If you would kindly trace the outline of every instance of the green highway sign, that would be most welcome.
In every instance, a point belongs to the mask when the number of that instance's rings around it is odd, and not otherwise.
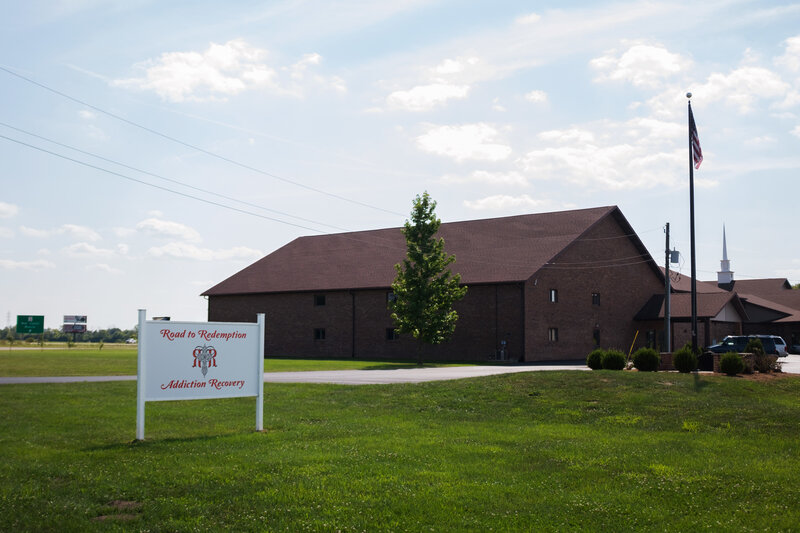
[[[36,315],[17,315],[17,321],[16,330],[17,334],[41,334],[44,330],[44,316]]]

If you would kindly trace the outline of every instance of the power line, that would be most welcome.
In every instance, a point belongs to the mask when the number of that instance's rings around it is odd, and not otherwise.
[[[545,264],[548,266],[558,267],[563,266],[573,266],[592,265],[596,265],[599,263],[605,263],[619,261],[625,261],[635,259],[645,259],[652,256],[648,253],[646,254],[639,254],[632,256],[622,257],[607,259],[599,259],[590,261],[578,262],[549,262]]]
[[[216,196],[221,198],[266,211],[285,216],[306,222],[328,227],[342,231],[352,231],[347,229],[321,222],[301,217],[255,204],[198,187],[170,178],[144,170],[86,151],[77,148],[13,126],[0,121],[0,125],[13,130],[86,155],[132,170],[192,189],[197,191]]]
[[[560,267],[558,264],[547,263],[542,267],[557,270],[580,270],[589,269],[612,268],[631,266],[640,264],[655,263],[652,259],[648,260],[644,260],[621,264],[598,265],[576,266],[568,266]]]
[[[255,213],[217,202],[151,183],[108,169],[61,154],[0,134],[0,138],[46,153],[50,155],[70,161],[77,164],[126,179],[141,184],[188,198],[227,209],[284,224],[319,233],[325,233],[318,229],[289,222],[272,217]]]
[[[1,138],[62,159],[144,185],[194,200],[244,214],[319,233],[326,234],[322,230],[278,219],[210,200],[138,179],[121,173],[80,160],[0,134]],[[397,248],[390,240],[379,237],[374,237],[370,240],[356,237],[347,232],[339,234],[341,237],[355,242],[393,249]],[[311,221],[317,224],[331,226],[327,224]],[[118,163],[111,161],[114,165]],[[263,209],[260,206],[254,206]]]
[[[82,105],[120,121],[152,134],[226,162],[257,173],[342,201],[379,211],[395,215],[404,216],[403,214],[351,199],[286,178],[251,166],[223,156],[137,123],[93,105],[17,73],[0,65],[0,70],[57,95]]]

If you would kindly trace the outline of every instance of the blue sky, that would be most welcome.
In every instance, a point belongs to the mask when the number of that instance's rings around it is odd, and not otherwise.
[[[735,279],[782,277],[800,283],[796,208],[800,162],[800,3],[731,1],[564,2],[366,1],[183,2],[74,0],[34,1],[7,4],[0,29],[0,297],[3,326],[20,314],[45,314],[47,327],[59,327],[64,314],[88,314],[90,329],[134,326],[139,308],[181,320],[205,320],[207,305],[199,293],[300,235],[401,226],[416,195],[427,190],[438,203],[437,213],[444,222],[618,204],[657,262],[664,263],[664,223],[671,223],[673,245],[684,255],[678,270],[689,274],[688,150],[685,93],[689,90],[705,159],[695,176],[697,263],[699,279],[715,279],[721,257],[723,224]]]

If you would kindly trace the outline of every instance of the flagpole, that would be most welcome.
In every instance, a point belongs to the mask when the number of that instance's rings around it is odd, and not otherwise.
[[[697,333],[697,303],[696,270],[695,235],[694,193],[694,180],[693,176],[694,172],[693,135],[693,116],[691,106],[691,91],[686,94],[688,100],[689,152],[689,178],[690,200],[690,244],[691,266],[691,327],[692,349],[693,353],[697,353],[698,344]]]

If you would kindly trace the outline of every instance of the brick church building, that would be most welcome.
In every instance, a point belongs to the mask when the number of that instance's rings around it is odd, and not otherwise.
[[[469,292],[455,307],[460,317],[452,340],[441,345],[425,347],[424,357],[439,360],[492,360],[539,361],[582,358],[597,345],[628,350],[641,326],[634,318],[654,294],[663,293],[664,276],[618,207],[605,207],[441,224],[438,236],[444,237],[446,253],[456,255],[451,270],[459,273]],[[266,313],[266,356],[325,358],[399,359],[416,357],[416,339],[396,335],[387,305],[395,273],[394,266],[405,257],[405,241],[400,228],[300,237],[207,290],[209,321],[254,321],[257,313]],[[656,323],[648,334],[639,333],[637,347],[656,338]]]

